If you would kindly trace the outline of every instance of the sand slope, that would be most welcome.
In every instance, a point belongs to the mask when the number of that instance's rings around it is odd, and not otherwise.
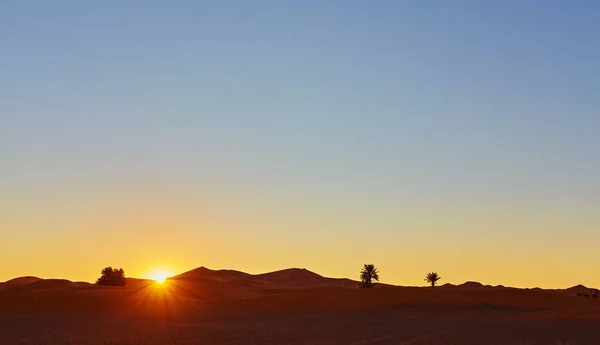
[[[28,284],[37,282],[42,280],[43,279],[37,277],[31,276],[23,276],[25,277],[20,277],[12,279],[2,283],[0,283],[0,291]]]
[[[563,290],[521,289],[488,286],[474,282],[436,287],[403,287],[382,285],[377,288],[361,289],[353,280],[328,278],[303,269],[288,269],[256,275],[230,270],[212,270],[202,267],[172,278],[162,285],[148,280],[129,278],[127,287],[105,287],[57,279],[21,278],[10,283],[11,288],[0,291],[0,344],[41,344],[45,343],[78,344],[110,343],[115,344],[343,344],[494,344],[498,345],[545,344],[598,345],[600,341],[597,326],[600,322],[600,299],[576,297],[574,292],[586,288],[580,286]]]
[[[577,297],[574,292],[591,290],[580,285],[564,290],[521,289],[489,286],[476,282],[468,282],[458,285],[446,284],[439,287],[403,287],[380,284],[374,289],[359,289],[358,282],[348,279],[327,278],[305,269],[294,268],[259,274],[250,274],[233,270],[213,270],[201,267],[169,279],[165,285],[159,285],[149,280],[130,278],[126,287],[105,287],[59,279],[42,279],[34,277],[22,277],[4,283],[0,295],[0,312],[72,310],[112,310],[122,303],[129,303],[136,299],[157,296],[172,298],[178,310],[196,310],[199,305],[218,305],[222,308],[273,309],[321,309],[413,306],[519,310],[529,317],[537,313],[552,311],[553,318],[560,318],[561,312],[570,318],[577,318],[578,311],[587,318],[596,316],[599,299]]]
[[[273,288],[290,288],[295,287],[299,288],[323,286],[358,287],[358,282],[344,278],[332,278],[324,277],[318,274],[305,269],[295,268],[285,269],[277,271],[259,274],[250,274],[233,270],[212,270],[205,267],[201,267],[170,278],[173,280],[186,281],[210,280],[215,281],[245,283]]]

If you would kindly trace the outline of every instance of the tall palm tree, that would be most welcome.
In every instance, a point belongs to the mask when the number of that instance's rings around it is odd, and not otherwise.
[[[372,281],[375,280],[375,281],[379,281],[379,277],[377,268],[372,264],[364,264],[363,268],[362,268],[360,276],[361,280],[361,287],[371,287],[374,285]]]
[[[435,272],[431,272],[426,275],[425,281],[431,284],[432,288],[433,287],[436,285],[437,281],[441,279],[441,277]]]

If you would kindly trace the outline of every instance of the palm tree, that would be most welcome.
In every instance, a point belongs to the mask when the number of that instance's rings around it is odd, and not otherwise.
[[[379,277],[377,268],[372,264],[365,264],[362,269],[360,274],[361,282],[360,286],[363,287],[371,287],[374,285],[371,280],[374,280],[379,281]]]
[[[425,281],[431,284],[432,288],[433,287],[436,285],[437,281],[441,279],[441,277],[435,272],[431,272],[426,275]]]

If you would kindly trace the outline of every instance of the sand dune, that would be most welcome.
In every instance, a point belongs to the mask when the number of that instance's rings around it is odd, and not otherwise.
[[[459,288],[464,289],[479,289],[487,287],[485,286],[481,283],[472,281],[469,281],[464,283],[456,286]]]
[[[318,274],[305,269],[295,268],[285,269],[277,271],[259,274],[255,275],[233,270],[212,270],[205,267],[201,267],[170,278],[173,280],[184,280],[188,281],[201,280],[207,280],[246,283],[259,284],[274,288],[281,287],[308,287],[327,286],[350,287],[357,287],[359,282],[344,278],[332,278],[324,277]]]
[[[9,280],[3,283],[2,284],[6,286],[15,286],[32,283],[39,281],[43,279],[37,277],[31,276],[23,276],[25,277],[20,277]]]
[[[6,290],[36,282],[37,282],[43,279],[40,278],[31,276],[27,276],[23,277],[20,277],[12,279],[2,283],[0,283],[0,291]]]
[[[576,293],[587,293],[591,292],[596,289],[586,287],[586,286],[580,284],[566,289],[564,291],[566,292],[575,294]]]
[[[205,267],[200,267],[195,269],[181,274],[171,278],[177,280],[198,280],[202,279],[224,281],[251,281],[253,276],[250,274],[238,271],[232,270],[212,270]]]
[[[89,286],[93,285],[92,284],[84,282],[73,282],[68,280],[62,279],[41,279],[41,280],[26,284],[22,284],[12,288],[15,289],[35,289],[46,290],[69,289]]]
[[[57,279],[21,278],[11,281],[12,288],[0,290],[0,344],[87,343],[140,344],[195,344],[199,343],[222,344],[447,344],[557,344],[561,341],[579,345],[600,345],[600,334],[596,331],[600,318],[600,299],[576,297],[574,292],[587,287],[578,286],[560,291],[551,290],[492,287],[475,282],[468,282],[456,286],[448,284],[438,287],[405,287],[381,285],[372,289],[359,289],[355,280],[328,278],[307,270],[294,268],[256,275],[230,270],[212,270],[202,267],[172,278],[162,285],[149,280],[130,278],[126,287],[105,287]]]
[[[201,267],[169,279],[165,287],[176,299],[191,302],[190,306],[181,305],[181,309],[195,309],[198,302],[220,305],[224,308],[239,307],[254,309],[313,309],[387,307],[392,306],[461,307],[470,308],[513,309],[531,312],[538,310],[562,310],[587,308],[598,300],[577,298],[574,292],[589,289],[581,285],[562,290],[521,289],[489,286],[470,281],[459,285],[445,284],[439,287],[405,287],[381,285],[376,289],[359,289],[357,281],[325,277],[305,269],[294,268],[255,275],[233,270],[213,270]],[[152,280],[129,278],[127,287],[105,287],[59,279],[43,279],[32,277],[23,277],[6,282],[0,297],[0,312],[11,304],[13,311],[20,308],[30,311],[43,307],[47,310],[91,308],[109,309],[137,294],[159,288]],[[35,306],[27,302],[33,297],[43,303]],[[67,304],[59,299],[71,297]],[[592,315],[595,309],[589,309]]]
[[[35,277],[19,277],[0,284],[0,291],[5,290],[36,290],[34,289],[49,290],[76,288],[91,286],[92,284],[85,282],[74,282],[64,279],[43,279]]]

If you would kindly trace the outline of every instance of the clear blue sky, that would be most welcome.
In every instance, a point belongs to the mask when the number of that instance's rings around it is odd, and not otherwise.
[[[0,3],[0,262],[13,263],[0,267],[0,280],[27,274],[91,280],[104,265],[124,266],[132,275],[142,275],[154,265],[179,271],[197,266],[230,267],[255,272],[292,266],[306,267],[329,276],[355,276],[364,261],[380,265],[383,280],[401,284],[421,284],[425,271],[438,270],[446,281],[480,280],[498,284],[566,286],[581,282],[600,285],[600,278],[587,276],[600,240],[600,43],[600,4],[594,1],[105,1],[4,1]],[[519,273],[523,267],[537,267],[534,274]],[[115,253],[100,250],[108,245]]]

